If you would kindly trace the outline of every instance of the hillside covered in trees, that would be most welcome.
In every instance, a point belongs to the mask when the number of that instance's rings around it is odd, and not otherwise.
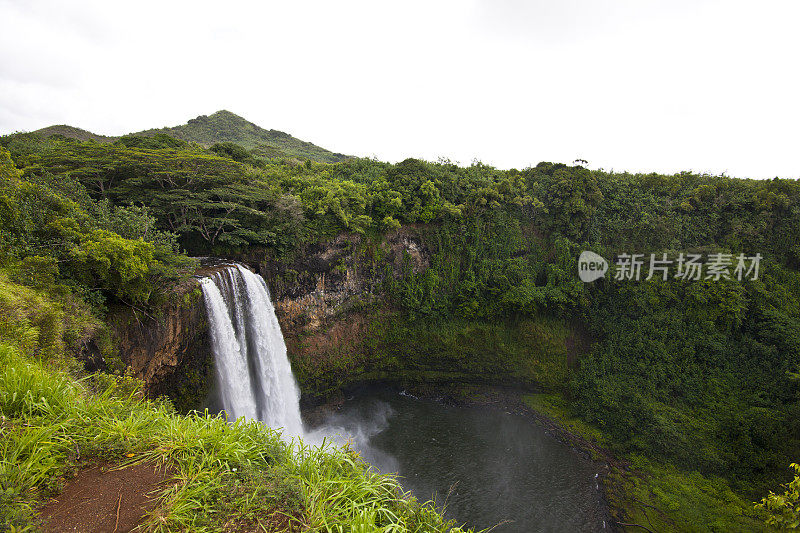
[[[642,477],[620,481],[629,503],[635,498],[651,502],[671,527],[718,531],[760,528],[766,515],[751,504],[791,479],[789,467],[800,455],[800,183],[781,179],[758,181],[685,173],[671,175],[611,173],[547,162],[524,170],[500,170],[478,163],[468,166],[411,159],[395,164],[357,158],[335,163],[314,162],[313,151],[287,159],[242,139],[214,139],[203,120],[186,129],[201,135],[181,140],[160,131],[151,137],[130,135],[105,143],[23,133],[0,138],[0,230],[5,308],[26,309],[26,333],[7,323],[0,340],[25,338],[36,357],[79,350],[81,342],[102,330],[105,307],[122,303],[147,311],[169,296],[171,285],[192,270],[191,256],[243,257],[256,252],[281,265],[287,283],[295,273],[290,267],[312,247],[343,233],[360,235],[359,253],[380,265],[380,240],[400,227],[417,227],[432,258],[427,269],[402,268],[399,275],[379,267],[363,274],[374,280],[373,312],[392,312],[395,318],[374,349],[396,362],[409,352],[422,359],[434,348],[456,352],[471,339],[493,351],[472,356],[478,363],[499,353],[533,371],[550,407],[590,432]],[[646,280],[602,279],[590,284],[578,280],[578,256],[586,249],[610,259],[627,254],[761,256],[758,278],[729,275],[696,279],[657,276]],[[550,361],[532,359],[523,334],[527,324],[555,331],[579,331],[586,346],[573,357]]]
[[[335,153],[306,141],[298,139],[287,133],[273,129],[267,130],[227,110],[221,110],[209,115],[202,115],[189,120],[186,124],[171,127],[155,128],[131,134],[136,137],[150,137],[165,135],[190,143],[196,143],[207,148],[217,144],[234,143],[245,149],[240,152],[245,156],[254,155],[261,158],[295,158],[320,162],[341,162],[351,157],[340,153]],[[120,137],[100,135],[68,125],[54,125],[32,132],[46,138],[55,135],[83,141],[116,142]]]
[[[116,353],[108,319],[109,307],[127,307],[136,319],[157,315],[165,304],[180,297],[175,285],[187,281],[196,263],[180,251],[178,234],[163,230],[145,205],[116,205],[90,192],[80,179],[49,172],[25,174],[4,147],[0,145],[0,529],[15,531],[59,530],[59,524],[43,524],[43,507],[81,472],[139,465],[121,472],[146,471],[170,483],[149,484],[134,475],[118,493],[108,494],[93,481],[84,487],[93,497],[65,501],[66,513],[90,515],[96,526],[128,530],[137,524],[147,531],[331,530],[383,527],[396,531],[460,531],[429,503],[419,502],[405,493],[395,478],[370,471],[356,453],[347,448],[294,446],[257,421],[230,422],[223,416],[206,412],[177,413],[168,398],[145,399],[141,382],[130,377]],[[127,149],[123,139],[114,145],[89,143],[98,150],[123,150],[158,174],[192,168],[206,176],[222,171],[220,186],[226,186],[241,166],[180,141],[157,137],[173,149]],[[31,164],[51,149],[89,147],[64,137],[49,140],[27,135],[2,139]],[[90,372],[80,360],[88,353],[95,353],[103,363],[104,372]],[[129,498],[152,500],[144,518]],[[131,521],[120,520],[120,506],[134,514]],[[169,164],[160,156],[178,157]]]

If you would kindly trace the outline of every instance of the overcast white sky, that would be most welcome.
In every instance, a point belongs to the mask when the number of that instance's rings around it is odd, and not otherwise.
[[[0,0],[0,134],[64,123],[108,135],[183,123],[198,115],[226,108],[264,127],[282,130],[331,150],[395,161],[414,156],[434,160],[441,156],[468,164],[475,158],[502,168],[522,168],[543,161],[587,160],[593,169],[670,172],[692,170],[746,177],[800,177],[800,5],[799,1],[615,0],[295,1],[269,2]]]

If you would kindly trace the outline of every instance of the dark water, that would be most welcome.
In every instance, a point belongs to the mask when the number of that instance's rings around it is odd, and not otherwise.
[[[338,434],[350,438],[366,460],[383,472],[397,472],[403,485],[421,500],[435,499],[440,508],[444,506],[446,516],[475,529],[487,528],[501,524],[492,531],[500,533],[563,532],[603,531],[605,514],[595,477],[596,467],[551,436],[528,418],[489,408],[475,407],[455,407],[389,392],[371,392],[347,401],[337,413],[328,418],[324,427],[316,431],[315,436]]]

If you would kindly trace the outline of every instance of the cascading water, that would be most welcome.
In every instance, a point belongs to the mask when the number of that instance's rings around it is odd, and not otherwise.
[[[576,462],[572,453],[520,416],[507,413],[494,414],[481,408],[452,408],[385,391],[347,401],[344,407],[305,432],[300,418],[299,393],[287,356],[287,352],[265,281],[240,265],[231,265],[200,281],[207,309],[221,402],[230,419],[242,417],[261,420],[273,428],[282,428],[286,437],[302,436],[305,443],[314,446],[350,442],[374,468],[403,475],[404,487],[425,500],[436,494],[448,494],[448,511],[453,519],[487,527],[497,523],[502,531],[602,531],[605,526],[601,497],[591,465]]]
[[[299,407],[299,391],[288,360],[286,347],[266,284],[263,279],[240,265],[232,265],[208,278],[200,279],[208,315],[220,395],[222,406],[232,419],[242,417],[259,419],[274,428],[283,428],[283,436],[300,436],[303,430]]]

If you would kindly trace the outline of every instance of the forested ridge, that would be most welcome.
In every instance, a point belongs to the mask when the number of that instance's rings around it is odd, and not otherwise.
[[[209,115],[201,115],[188,121],[185,125],[150,129],[133,134],[127,137],[145,138],[166,135],[173,138],[209,147],[215,144],[234,143],[264,158],[292,158],[309,159],[320,162],[337,162],[346,160],[350,157],[340,153],[335,153],[306,141],[298,139],[287,133],[273,129],[267,130],[227,110],[221,110]],[[109,143],[117,141],[119,137],[99,135],[76,127],[65,125],[53,125],[32,132],[42,137],[61,136],[83,141],[91,140]]]
[[[579,324],[589,348],[574,361],[536,367],[538,382],[565,414],[598,431],[605,446],[651,476],[643,491],[655,500],[677,530],[688,524],[700,530],[727,531],[752,528],[767,516],[751,504],[790,480],[789,467],[800,455],[800,183],[788,179],[750,180],[686,173],[671,175],[613,173],[549,162],[521,170],[499,170],[477,162],[468,166],[411,159],[395,164],[360,158],[332,164],[273,157],[226,141],[205,147],[160,134],[151,137],[125,136],[110,144],[20,133],[0,138],[0,243],[3,308],[26,310],[24,320],[4,325],[0,340],[26,339],[36,356],[80,349],[80,343],[102,330],[107,305],[129,305],[148,313],[169,297],[171,285],[192,270],[191,256],[239,256],[258,249],[278,263],[290,265],[312,245],[346,232],[361,235],[361,253],[379,255],[381,238],[403,226],[421,227],[432,256],[429,269],[404,268],[399,277],[377,267],[372,273],[381,308],[397,314],[395,336],[423,331],[433,340],[471,328],[487,338],[524,330],[525,324]],[[617,280],[579,281],[577,259],[584,249],[612,260],[622,254],[762,255],[758,278]],[[787,507],[769,500],[777,518]],[[510,353],[525,339],[507,339]]]

